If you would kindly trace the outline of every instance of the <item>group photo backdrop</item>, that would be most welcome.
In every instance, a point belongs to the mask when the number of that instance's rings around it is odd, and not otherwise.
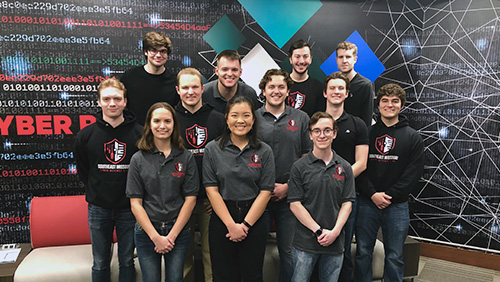
[[[243,80],[254,87],[267,68],[278,67],[290,72],[287,51],[292,42],[303,39],[312,46],[313,61],[309,74],[321,81],[330,73],[336,71],[335,48],[340,41],[353,41],[359,48],[356,70],[374,82],[376,92],[385,83],[398,83],[407,91],[408,100],[402,113],[409,117],[410,125],[421,133],[425,146],[425,172],[410,200],[411,220],[410,235],[426,241],[491,252],[500,253],[500,170],[498,164],[500,158],[499,27],[500,2],[484,0],[428,1],[345,1],[293,0],[187,1],[59,0],[51,1],[0,0],[0,243],[29,242],[29,204],[32,197],[84,194],[84,187],[78,178],[73,153],[74,136],[83,127],[95,121],[94,115],[98,110],[96,89],[99,82],[108,77],[119,77],[128,69],[145,63],[141,40],[148,31],[165,32],[172,40],[173,50],[165,67],[175,73],[186,67],[198,68],[206,81],[216,79],[214,68],[216,54],[225,49],[236,49],[243,57]]]

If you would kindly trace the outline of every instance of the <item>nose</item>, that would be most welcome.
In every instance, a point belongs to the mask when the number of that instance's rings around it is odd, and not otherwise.
[[[192,94],[193,93],[193,89],[190,87],[188,90],[188,94]]]

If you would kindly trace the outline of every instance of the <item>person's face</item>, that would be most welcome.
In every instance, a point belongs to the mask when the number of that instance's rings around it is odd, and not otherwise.
[[[379,102],[378,108],[382,118],[388,119],[388,120],[396,118],[398,118],[398,116],[403,107],[403,106],[399,97],[395,96],[382,96],[382,97]]]
[[[202,104],[202,95],[204,87],[198,76],[189,74],[185,74],[180,76],[178,84],[176,87],[177,93],[178,93],[183,104],[191,107],[195,107]]]
[[[297,49],[294,50],[291,57],[289,59],[291,64],[293,68],[293,71],[299,74],[303,74],[303,73],[307,72],[308,69],[312,61],[311,52],[309,47],[305,46],[305,47]]]
[[[240,65],[239,60],[230,60],[226,57],[222,57],[218,62],[215,71],[217,75],[220,82],[224,87],[229,88],[235,87],[242,73],[242,70]]]
[[[313,125],[309,133],[310,138],[313,142],[314,148],[321,149],[325,149],[330,148],[332,143],[336,136],[337,132],[333,130],[333,120],[329,118],[320,118],[317,123]]]
[[[123,97],[124,95],[123,91],[113,87],[109,87],[101,90],[100,95],[100,99],[99,97],[98,103],[102,110],[104,116],[112,119],[120,117],[122,115],[127,103],[127,99]]]
[[[152,116],[150,123],[151,130],[155,140],[169,140],[172,134],[174,127],[174,122],[172,114],[170,111],[164,108],[159,108],[153,111]]]
[[[357,60],[357,56],[353,56],[354,49],[347,50],[345,49],[341,49],[337,50],[337,55],[336,60],[338,69],[343,73],[348,73],[352,71]]]
[[[335,105],[343,103],[347,97],[348,93],[346,89],[346,84],[344,80],[339,78],[337,79],[332,79],[328,81],[326,92],[323,93],[324,97],[327,99],[328,103]]]
[[[145,51],[145,56],[147,56],[147,63],[157,68],[164,66],[168,59],[167,48],[163,46],[164,47],[160,47],[157,49],[152,49]]]
[[[228,127],[231,132],[231,135],[240,136],[246,136],[253,126],[254,122],[254,117],[252,113],[251,106],[243,101],[242,103],[238,103],[233,105],[226,116],[226,122]]]
[[[262,92],[266,99],[266,104],[277,107],[284,105],[286,97],[287,97],[289,92],[286,81],[284,76],[280,75],[272,75],[270,81],[266,85]]]

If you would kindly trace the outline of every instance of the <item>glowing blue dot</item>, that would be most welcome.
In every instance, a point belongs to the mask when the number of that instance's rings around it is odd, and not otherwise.
[[[77,172],[77,168],[75,164],[69,164],[69,172],[72,174],[76,174]]]
[[[71,95],[67,92],[64,91],[59,93],[59,98],[62,100],[68,100],[70,96]]]
[[[455,228],[459,231],[461,231],[463,228],[459,223]]]
[[[156,24],[161,20],[161,16],[159,14],[155,13],[154,14],[150,14],[148,17],[149,21],[149,24]]]
[[[484,51],[488,47],[489,43],[488,39],[483,38],[476,40],[476,46],[480,51]]]
[[[111,69],[108,67],[106,67],[102,69],[103,75],[106,76],[110,76],[111,73]]]
[[[444,127],[443,127],[439,129],[438,134],[440,138],[447,138],[449,134],[449,132],[448,128]]]
[[[4,145],[4,149],[7,150],[13,149],[12,148],[12,142],[8,141],[10,140],[5,140],[4,144],[2,145]]]
[[[192,61],[190,57],[188,56],[184,56],[182,60],[183,65],[186,67],[192,66],[191,65]]]

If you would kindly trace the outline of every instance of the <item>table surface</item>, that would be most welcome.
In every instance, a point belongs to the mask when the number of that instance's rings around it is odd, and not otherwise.
[[[12,263],[0,264],[0,282],[2,282],[13,281],[13,277],[16,270],[18,266],[21,262],[32,249],[32,247],[30,243],[25,243],[23,244],[19,244],[20,248],[21,246],[21,251],[16,261],[17,262]]]

